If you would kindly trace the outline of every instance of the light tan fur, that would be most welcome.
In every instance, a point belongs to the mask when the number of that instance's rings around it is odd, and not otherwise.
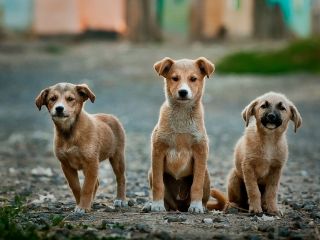
[[[52,118],[55,127],[54,140],[54,151],[61,164],[62,169],[75,198],[77,205],[75,211],[80,212],[89,211],[99,185],[98,174],[99,162],[104,160],[109,159],[116,177],[117,185],[117,200],[113,203],[117,206],[125,206],[125,200],[126,183],[125,174],[125,161],[124,157],[125,137],[124,129],[118,119],[111,115],[103,114],[88,114],[83,108],[84,102],[89,98],[93,103],[96,97],[86,84],[76,85],[68,83],[60,83],[42,90],[36,100],[36,104],[39,109],[45,104]],[[82,170],[85,177],[83,185],[81,188],[78,176],[78,170]],[[58,112],[57,107],[62,107],[64,111]]]
[[[184,59],[175,61],[167,57],[153,65],[158,74],[164,77],[166,101],[163,104],[160,110],[159,120],[153,131],[151,145],[152,164],[149,174],[149,180],[152,193],[153,201],[151,205],[151,211],[157,211],[174,210],[194,212],[203,212],[203,206],[206,207],[210,194],[210,181],[207,166],[208,153],[209,149],[208,140],[204,123],[204,115],[203,111],[202,98],[205,82],[205,77],[210,75],[214,70],[214,65],[205,58],[202,57],[195,60]],[[179,95],[181,90],[188,91],[184,98]]]
[[[235,166],[231,171],[228,178],[228,198],[230,206],[234,206],[247,209],[251,212],[258,213],[265,211],[271,214],[278,214],[279,212],[277,205],[277,195],[282,169],[288,157],[288,149],[286,135],[288,124],[291,119],[294,123],[294,132],[298,129],[302,122],[300,114],[294,104],[290,101],[282,94],[270,92],[261,96],[254,100],[243,110],[242,115],[247,127],[243,135],[236,144],[234,155],[235,162]],[[274,115],[277,123],[269,123],[269,114]],[[251,116],[254,116],[254,121],[249,121]]]

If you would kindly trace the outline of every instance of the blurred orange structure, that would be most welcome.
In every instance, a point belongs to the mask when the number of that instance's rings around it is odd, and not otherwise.
[[[126,25],[125,0],[67,0],[35,0],[35,6],[34,31],[37,34],[44,35],[67,34],[73,34],[80,33],[86,30],[91,30],[112,31],[120,33],[124,33],[126,30]]]

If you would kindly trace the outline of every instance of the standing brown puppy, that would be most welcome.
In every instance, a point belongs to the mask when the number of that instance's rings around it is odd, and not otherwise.
[[[171,210],[187,211],[197,213],[203,213],[208,201],[210,194],[210,182],[207,168],[208,150],[209,152],[208,139],[204,123],[202,98],[205,82],[205,77],[210,75],[214,70],[214,65],[204,57],[194,60],[184,59],[175,61],[169,58],[165,58],[159,62],[155,63],[154,68],[158,74],[164,77],[166,100],[161,107],[159,120],[153,131],[152,136],[151,150],[152,154],[152,164],[149,174],[149,179],[152,192],[153,200],[151,204],[151,211],[162,211]]]
[[[235,168],[233,168],[229,176],[228,187],[228,197],[229,201],[232,205],[247,209],[251,212],[258,213],[265,211],[272,214],[278,214],[277,201],[277,193],[282,169],[288,157],[288,149],[286,137],[286,131],[290,120],[294,121],[294,132],[299,128],[302,122],[301,116],[294,104],[283,95],[278,93],[270,92],[261,96],[254,100],[243,110],[242,115],[247,127],[244,134],[237,143],[235,149]],[[249,124],[249,120],[251,116],[255,116],[255,120]]]
[[[126,186],[124,150],[125,144],[125,134],[122,126],[118,119],[111,115],[103,114],[88,114],[83,108],[84,102],[89,98],[93,103],[96,97],[86,84],[76,85],[68,83],[60,83],[42,90],[36,99],[36,104],[39,109],[45,104],[51,116],[55,126],[54,147],[55,154],[60,161],[62,169],[75,198],[77,206],[74,211],[81,213],[89,211],[99,185],[98,176],[99,162],[108,158],[109,159],[116,177],[117,185],[117,199],[113,202],[116,207],[126,206],[125,197]],[[83,170],[85,178],[81,189],[77,170]]]

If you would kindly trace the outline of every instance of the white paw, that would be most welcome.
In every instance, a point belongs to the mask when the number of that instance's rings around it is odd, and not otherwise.
[[[78,206],[76,206],[74,210],[74,213],[82,215],[83,214],[85,214],[86,210]]]
[[[202,203],[202,201],[192,201],[188,210],[188,212],[193,213],[204,213],[204,209]]]
[[[115,199],[113,204],[115,208],[127,208],[128,206],[128,205],[127,201],[119,199]]]
[[[164,201],[162,200],[158,201],[153,201],[151,204],[151,211],[154,212],[165,212],[166,210],[164,205]]]

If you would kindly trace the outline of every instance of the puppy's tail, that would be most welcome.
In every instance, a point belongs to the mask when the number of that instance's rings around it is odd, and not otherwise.
[[[224,210],[226,206],[228,201],[226,196],[219,190],[215,189],[211,189],[210,191],[210,195],[217,200],[215,201],[217,202],[212,201],[208,201],[207,205],[207,209],[210,210],[220,210],[220,211]]]

